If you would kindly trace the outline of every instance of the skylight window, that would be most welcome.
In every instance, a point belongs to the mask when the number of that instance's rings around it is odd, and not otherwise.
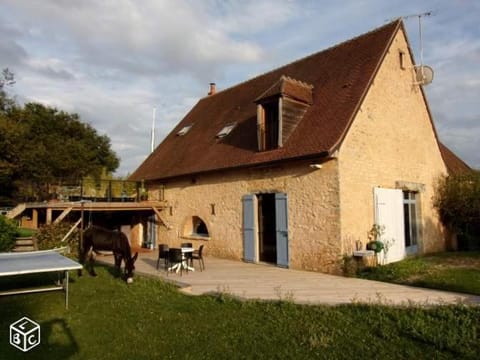
[[[177,136],[183,136],[190,130],[193,125],[194,124],[190,124],[190,125],[185,126],[180,130],[177,132]]]
[[[217,138],[221,138],[225,137],[230,134],[231,131],[235,128],[236,124],[237,123],[230,123],[232,124],[228,124],[222,128],[220,132],[216,135]]]

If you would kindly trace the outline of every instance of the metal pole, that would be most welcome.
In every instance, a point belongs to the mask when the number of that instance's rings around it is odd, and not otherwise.
[[[81,204],[81,213],[80,226],[80,230],[79,249],[79,255],[81,258],[81,254],[83,253],[83,241],[84,223],[84,202],[82,199]]]
[[[68,299],[69,281],[69,273],[67,269],[65,272],[64,280],[65,284],[64,283],[65,293],[65,306],[67,310],[68,308]]]

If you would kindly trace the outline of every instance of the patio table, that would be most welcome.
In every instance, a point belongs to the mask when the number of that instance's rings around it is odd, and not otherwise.
[[[0,295],[9,295],[40,292],[57,290],[61,290],[65,291],[65,307],[68,308],[68,294],[69,270],[82,269],[82,265],[62,255],[57,250],[47,250],[45,251],[39,251],[12,253],[0,253],[0,276],[15,276],[29,274],[52,272],[56,272],[63,275],[63,281],[60,281],[60,276],[57,284],[46,287],[40,287],[29,289],[21,289],[1,291]]]
[[[183,247],[181,248],[182,252],[182,255],[183,261],[172,266],[168,268],[168,271],[173,271],[177,272],[177,274],[181,267],[186,270],[190,271],[194,271],[196,270],[192,267],[188,266],[187,258],[185,256],[186,253],[193,253],[194,249],[193,247]]]

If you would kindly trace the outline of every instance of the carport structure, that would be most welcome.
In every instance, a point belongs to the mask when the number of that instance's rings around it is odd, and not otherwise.
[[[58,201],[23,203],[18,205],[7,213],[7,217],[19,220],[21,227],[36,229],[44,225],[66,221],[82,228],[92,223],[96,225],[123,231],[128,237],[133,247],[156,247],[156,227],[160,225],[167,226],[164,213],[167,208],[167,201],[159,200],[127,202],[98,202],[83,200],[70,202]]]

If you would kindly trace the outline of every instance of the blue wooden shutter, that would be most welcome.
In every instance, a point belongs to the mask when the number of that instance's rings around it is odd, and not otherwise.
[[[288,216],[287,195],[283,193],[275,193],[276,233],[276,239],[277,261],[277,266],[287,267],[289,266],[288,245]]]
[[[243,230],[244,252],[244,261],[249,262],[256,262],[256,241],[255,243],[256,235],[255,206],[256,206],[256,196],[252,194],[249,194],[242,197],[243,205]]]

